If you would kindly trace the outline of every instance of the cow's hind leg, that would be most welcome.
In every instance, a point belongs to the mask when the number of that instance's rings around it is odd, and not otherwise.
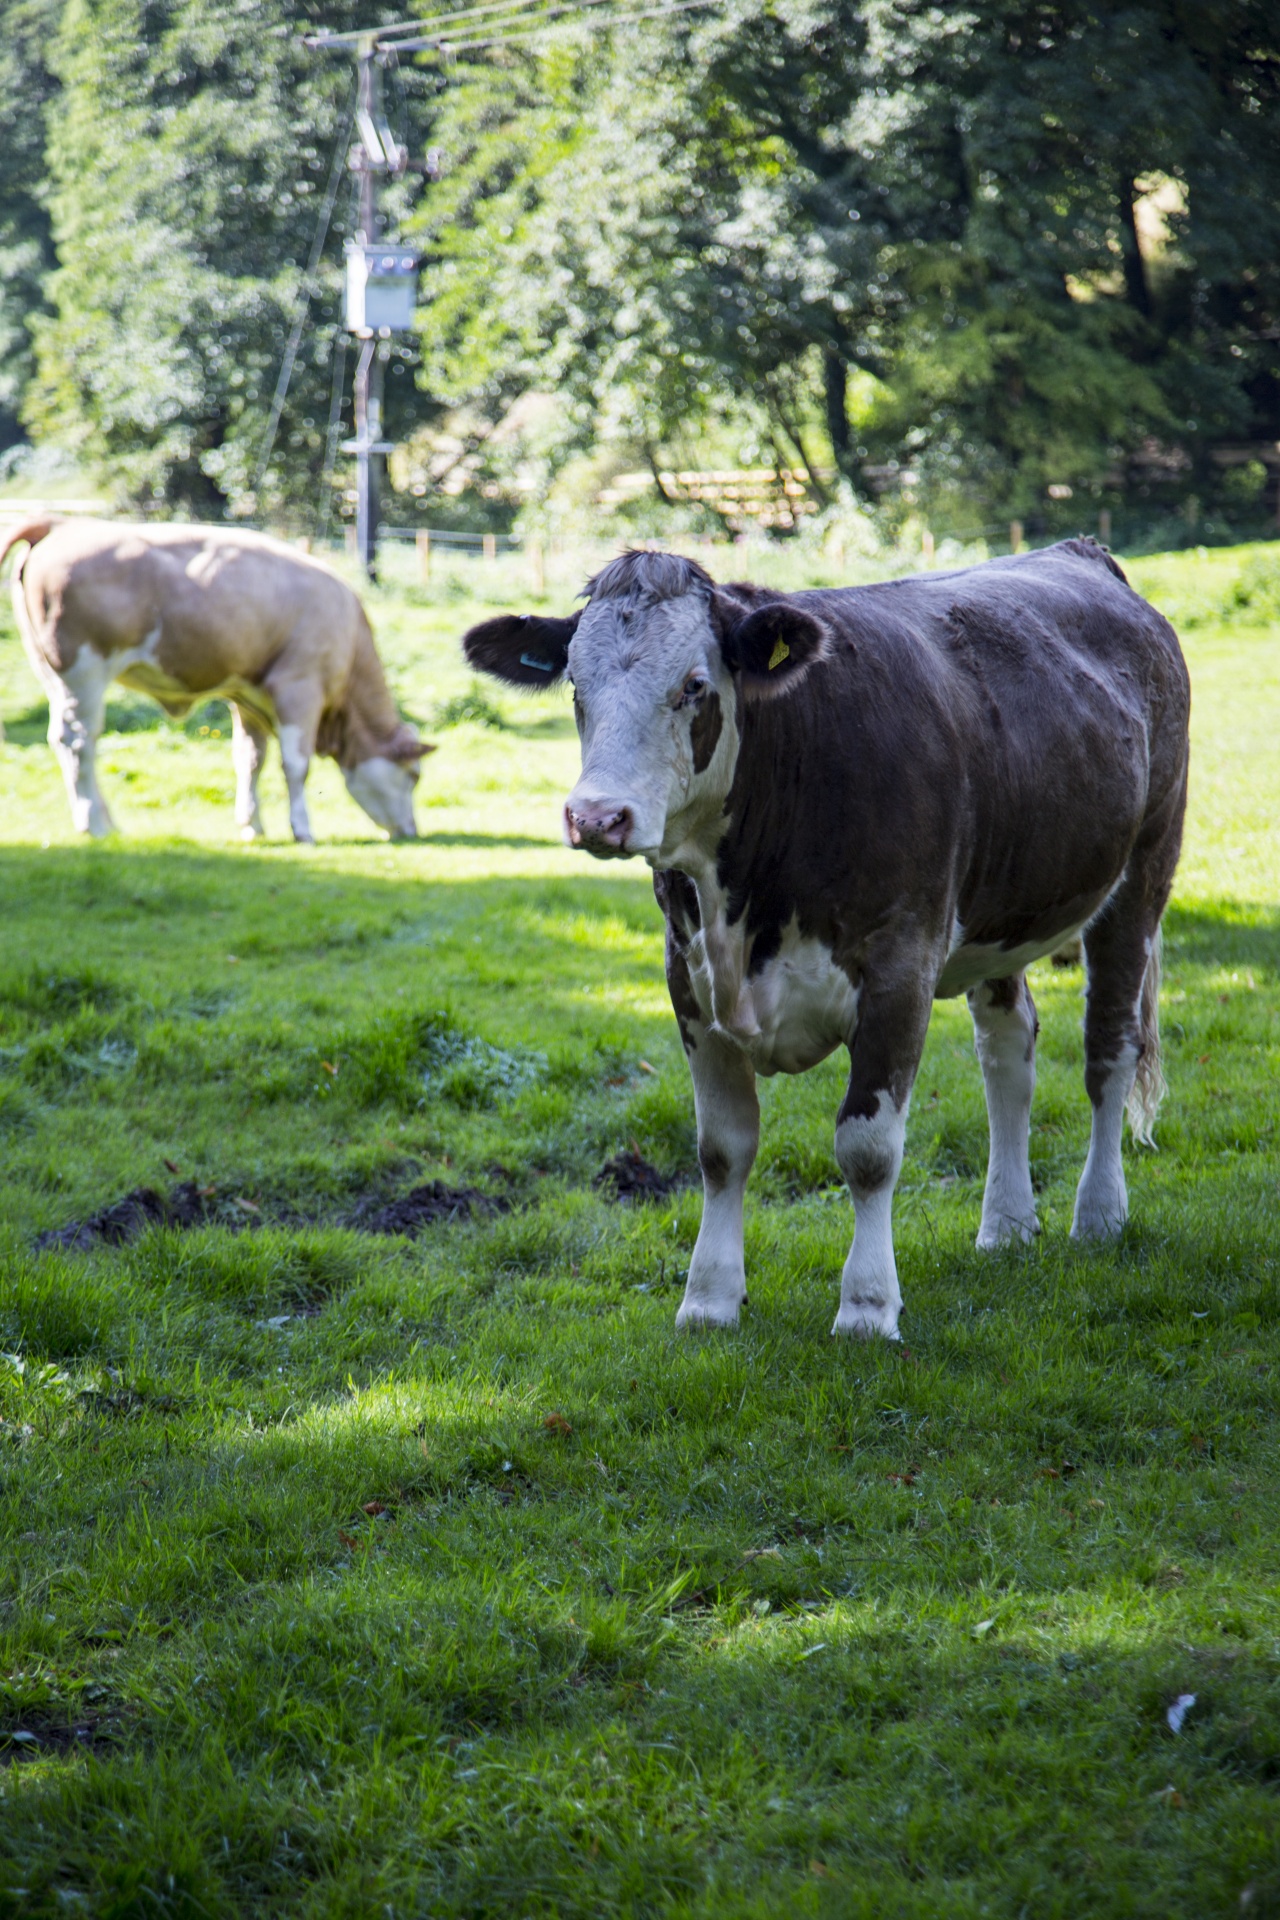
[[[1158,994],[1160,968],[1159,921],[1163,900],[1143,900],[1141,889],[1126,882],[1101,915],[1084,933],[1088,970],[1085,1028],[1085,1083],[1093,1111],[1090,1144],[1075,1204],[1072,1237],[1081,1241],[1116,1236],[1126,1223],[1128,1204],[1121,1149],[1125,1108],[1135,1120],[1132,1097],[1141,1066],[1149,1097],[1136,1115],[1136,1131],[1147,1140],[1159,1095]]]
[[[96,750],[104,719],[106,690],[111,677],[107,664],[88,647],[82,647],[64,676],[47,669],[42,675],[49,698],[50,715],[48,738],[63,774],[76,830],[98,838],[114,832],[114,824],[98,787],[96,773]]]
[[[1011,1240],[1029,1240],[1039,1232],[1029,1165],[1030,1115],[1035,1082],[1035,1046],[1039,1021],[1025,975],[1021,974],[986,981],[970,991],[967,998],[975,1028],[975,1046],[984,1076],[990,1138],[988,1170],[977,1246],[990,1251]]]
[[[255,714],[232,702],[232,751],[236,780],[236,823],[244,840],[250,841],[264,834],[259,802],[258,785],[270,737],[267,729]]]
[[[897,1339],[901,1301],[892,1236],[892,1200],[903,1157],[909,1096],[924,1042],[931,1004],[927,993],[907,989],[887,996],[864,991],[858,1025],[850,1047],[850,1081],[836,1127],[835,1155],[855,1200],[855,1236],[843,1270],[840,1307],[833,1328],[834,1334]]]
[[[758,1149],[759,1113],[754,1067],[742,1049],[686,1016],[681,1021],[694,1086],[699,1157],[704,1189],[703,1215],[676,1324],[680,1327],[700,1324],[724,1326],[735,1324],[746,1296],[743,1216],[745,1188]]]

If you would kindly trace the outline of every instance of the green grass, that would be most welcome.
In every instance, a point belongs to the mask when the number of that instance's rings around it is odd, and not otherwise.
[[[373,596],[380,641],[407,711],[446,720],[420,786],[420,844],[377,842],[329,768],[317,770],[317,848],[234,846],[228,739],[138,723],[104,742],[105,779],[127,839],[78,846],[12,631],[0,636],[0,1179],[0,1915],[206,1916],[1177,1916],[1280,1915],[1280,1600],[1276,1486],[1280,1164],[1280,658],[1257,601],[1234,591],[1254,553],[1141,561],[1132,573],[1186,623],[1195,688],[1195,775],[1188,849],[1167,930],[1164,1024],[1170,1090],[1154,1154],[1129,1154],[1133,1222],[1113,1252],[1077,1254],[1065,1237],[1086,1137],[1077,972],[1035,971],[1043,1025],[1032,1157],[1046,1229],[1036,1248],[987,1259],[973,1250],[986,1148],[981,1086],[963,1008],[938,1007],[914,1104],[896,1220],[906,1348],[834,1346],[827,1337],[852,1220],[830,1152],[840,1065],[764,1086],[764,1139],[747,1220],[751,1304],[735,1336],[676,1339],[671,1326],[698,1219],[695,1193],[636,1212],[605,1204],[590,1175],[629,1140],[668,1172],[693,1166],[692,1101],[662,981],[660,923],[644,872],[594,870],[559,847],[555,816],[576,760],[565,706],[485,692],[500,717],[471,704],[454,642],[473,611],[446,583]],[[167,1161],[215,1191],[219,1224],[83,1255],[33,1252],[33,1238],[140,1184],[171,1185]],[[511,1199],[503,1215],[388,1242],[350,1229],[356,1206],[435,1178]],[[1177,1736],[1164,1713],[1181,1692],[1198,1698]],[[272,772],[268,823],[284,830],[283,790]]]

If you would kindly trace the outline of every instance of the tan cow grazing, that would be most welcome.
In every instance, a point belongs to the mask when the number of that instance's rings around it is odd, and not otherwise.
[[[303,788],[313,752],[334,757],[357,804],[394,838],[416,838],[412,798],[420,757],[434,749],[397,715],[361,601],[322,563],[259,533],[228,526],[180,525],[126,526],[94,519],[30,520],[9,534],[0,556],[24,541],[30,548],[12,576],[13,601],[24,648],[50,699],[49,741],[62,767],[76,828],[97,836],[112,832],[113,823],[97,784],[94,761],[109,684],[114,680],[154,698],[172,716],[180,719],[206,698],[223,697],[231,704],[237,823],[247,840],[263,833],[257,790],[269,736],[278,734],[295,839],[313,841]]]

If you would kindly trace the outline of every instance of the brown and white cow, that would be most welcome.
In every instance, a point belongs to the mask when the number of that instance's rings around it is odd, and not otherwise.
[[[1039,553],[857,589],[778,595],[748,585],[718,586],[693,562],[662,552],[625,554],[588,584],[586,607],[571,619],[497,618],[470,630],[463,643],[471,664],[525,687],[571,678],[584,765],[564,810],[568,841],[600,858],[643,856],[667,920],[667,981],[693,1076],[705,1208],[677,1323],[733,1324],[745,1295],[742,1197],[758,1144],[757,1074],[805,1071],[843,1043],[851,1061],[834,1147],[855,1202],[855,1235],[844,1269],[836,1333],[896,1337],[901,1303],[890,1221],[910,1098],[934,998],[967,993],[986,1088],[991,1150],[978,1244],[989,1249],[1039,1231],[1028,1156],[1037,1018],[1024,969],[1081,930],[1089,966],[1084,1049],[1093,1131],[1071,1230],[1081,1240],[1117,1234],[1128,1213],[1120,1144],[1126,1107],[1136,1136],[1147,1139],[1161,1092],[1157,1015],[1160,923],[1179,853],[1187,781],[1189,686],[1175,634],[1094,542],[1076,539]]]
[[[433,750],[397,714],[359,597],[323,564],[262,534],[232,527],[186,525],[124,526],[96,520],[49,518],[25,523],[9,534],[0,554],[25,541],[30,549],[13,574],[13,601],[24,648],[50,699],[49,739],[63,770],[75,826],[95,836],[112,832],[112,819],[98,787],[94,762],[108,685],[114,680],[151,696],[174,718],[215,695],[231,702],[233,760],[237,778],[236,819],[246,840],[262,834],[257,786],[271,732],[279,738],[293,833],[298,841],[312,841],[304,788],[311,757],[317,751],[337,759],[352,797],[377,824],[399,839],[416,837],[412,800],[420,756]]]

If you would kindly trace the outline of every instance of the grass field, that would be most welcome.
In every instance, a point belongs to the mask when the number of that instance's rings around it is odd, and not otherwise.
[[[896,1218],[905,1347],[835,1345],[827,1338],[853,1218],[831,1155],[841,1064],[764,1086],[762,1148],[747,1218],[751,1304],[736,1335],[677,1339],[672,1322],[700,1210],[693,1190],[646,1209],[610,1205],[591,1175],[630,1141],[667,1173],[693,1168],[692,1101],[662,978],[660,924],[645,871],[595,869],[557,844],[557,806],[577,762],[567,707],[498,695],[495,714],[441,727],[419,791],[420,843],[377,841],[329,767],[312,776],[317,848],[234,844],[226,718],[211,710],[182,734],[122,698],[101,761],[124,838],[77,845],[6,607],[0,632],[0,1349],[0,1915],[201,1916],[1119,1916],[1280,1916],[1280,1575],[1276,1363],[1280,1353],[1280,650],[1280,548],[1136,562],[1132,576],[1182,623],[1195,686],[1195,767],[1188,847],[1167,929],[1164,1029],[1170,1090],[1154,1154],[1127,1151],[1133,1220],[1114,1251],[1078,1254],[1066,1237],[1086,1136],[1078,972],[1034,971],[1043,1027],[1032,1155],[1045,1231],[1035,1248],[982,1259],[974,1250],[986,1141],[981,1085],[963,1005],[938,1007],[914,1103]],[[455,641],[475,607],[519,592],[514,565],[372,596],[383,651],[405,708],[426,722],[467,708]],[[33,1240],[144,1183],[166,1191],[180,1178],[206,1187],[211,1225],[84,1252],[34,1252]],[[507,1208],[398,1240],[358,1231],[360,1212],[429,1180],[482,1190]],[[283,783],[267,780],[268,826],[284,834]],[[1181,1694],[1197,1696],[1177,1734],[1165,1715]]]

